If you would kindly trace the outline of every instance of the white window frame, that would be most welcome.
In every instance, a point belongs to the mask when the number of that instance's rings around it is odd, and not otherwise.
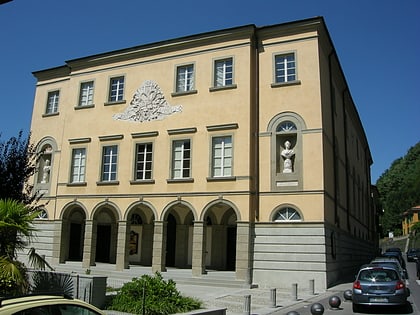
[[[108,101],[111,102],[119,102],[124,100],[125,79],[125,77],[123,76],[115,76],[117,77],[113,77],[110,79],[109,90],[109,97]]]
[[[297,69],[296,52],[287,52],[289,53],[276,54],[274,57],[274,83],[280,83],[297,82]]]
[[[72,155],[71,176],[71,183],[81,183],[85,182],[86,166],[86,148],[75,148],[73,149],[72,150]]]
[[[283,207],[276,212],[274,219],[275,222],[298,222],[302,221],[302,217],[300,213],[295,209],[293,207],[287,206],[288,207]]]
[[[233,85],[233,74],[234,76],[233,69],[234,71],[233,64],[233,60],[232,56],[227,58],[219,59],[215,60],[214,65],[214,87],[221,87],[226,86]]]
[[[135,161],[134,180],[148,180],[152,179],[153,173],[153,142],[143,142],[136,144]]]
[[[86,82],[82,82],[80,86],[79,104],[77,105],[80,107],[88,106],[92,106],[93,104],[94,85],[94,81],[88,81]]]
[[[233,176],[233,139],[232,135],[226,135],[222,136],[216,136],[212,137],[212,168],[211,166],[212,177],[229,177]]]
[[[177,66],[176,71],[176,92],[179,93],[192,91],[194,90],[195,80],[194,75],[195,77],[195,65],[191,63],[192,64],[189,64]]]
[[[53,114],[58,112],[59,102],[60,95],[60,91],[59,90],[56,90],[48,92],[47,98],[46,113],[47,114]]]
[[[108,145],[102,147],[102,154],[101,177],[101,181],[103,182],[112,181],[116,181],[117,179],[118,161],[118,145]]]
[[[172,156],[171,179],[180,179],[191,178],[191,160],[192,154],[191,143],[191,139],[178,139],[172,141]]]

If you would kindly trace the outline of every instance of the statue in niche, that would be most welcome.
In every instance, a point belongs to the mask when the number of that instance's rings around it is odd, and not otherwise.
[[[43,169],[41,184],[42,182],[43,184],[47,183],[49,179],[49,175],[51,167],[50,165],[50,161],[48,158],[45,162]]]
[[[116,114],[112,117],[116,120],[123,120],[137,122],[160,120],[164,119],[168,116],[178,112],[182,112],[182,106],[172,106],[168,104],[158,84],[150,80],[146,80],[143,84],[135,93],[131,102],[124,112]]]
[[[293,171],[293,164],[292,159],[295,154],[294,150],[292,149],[290,149],[291,143],[288,141],[287,140],[284,144],[284,148],[281,152],[281,156],[284,158],[283,169],[283,173],[292,173]]]

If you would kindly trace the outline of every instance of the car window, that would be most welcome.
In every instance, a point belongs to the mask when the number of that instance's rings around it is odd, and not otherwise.
[[[13,315],[101,315],[94,311],[79,305],[63,304],[59,304],[57,305],[53,305],[36,307],[15,313]]]
[[[394,281],[399,279],[397,274],[395,270],[387,269],[369,269],[365,270],[362,270],[359,275],[359,280],[363,281],[372,282],[389,282]]]

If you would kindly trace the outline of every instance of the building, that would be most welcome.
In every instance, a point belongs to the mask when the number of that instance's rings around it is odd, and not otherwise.
[[[415,223],[420,221],[420,215],[419,217],[420,209],[420,205],[411,208],[406,211],[402,214],[402,231],[404,236],[410,234],[411,228]]]
[[[230,270],[247,285],[289,287],[291,282],[306,286],[309,279],[314,279],[318,288],[326,288],[345,275],[351,274],[372,255],[377,242],[375,217],[371,200],[370,175],[371,156],[365,133],[323,18],[316,18],[262,27],[248,25],[168,40],[66,61],[63,66],[34,72],[37,81],[32,120],[32,139],[42,156],[34,181],[36,190],[44,194],[43,200],[48,202],[37,225],[40,230],[36,247],[55,265],[77,260],[85,269],[100,262],[114,265],[118,271],[136,264],[148,266],[154,271],[165,272],[167,267],[190,268],[192,277],[204,277],[207,270]]]

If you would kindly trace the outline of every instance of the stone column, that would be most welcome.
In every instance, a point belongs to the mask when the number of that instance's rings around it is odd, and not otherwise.
[[[165,272],[166,270],[166,226],[167,223],[164,221],[155,221],[154,229],[153,246],[152,269],[152,273],[159,272]]]
[[[244,280],[248,284],[252,284],[252,266],[250,257],[252,257],[251,234],[251,228],[249,222],[237,222],[237,233],[236,256],[236,279],[240,280]]]
[[[62,237],[62,228],[63,224],[62,220],[56,220],[54,223],[54,229],[52,242],[52,264],[55,265],[60,263],[64,263],[65,259],[64,251]]]
[[[206,250],[205,252],[206,237],[204,221],[195,221],[194,224],[193,240],[192,257],[192,277],[198,277],[202,275],[202,274],[206,274],[205,266]]]
[[[129,267],[129,255],[128,244],[129,234],[127,221],[119,221],[118,224],[117,240],[116,259],[116,270],[121,271],[124,269],[128,269]]]
[[[93,220],[86,220],[85,227],[84,248],[83,258],[82,265],[83,268],[88,268],[91,266],[95,265],[95,260],[96,248],[95,250],[96,242],[96,235],[94,235],[93,230],[94,232],[94,227]]]

